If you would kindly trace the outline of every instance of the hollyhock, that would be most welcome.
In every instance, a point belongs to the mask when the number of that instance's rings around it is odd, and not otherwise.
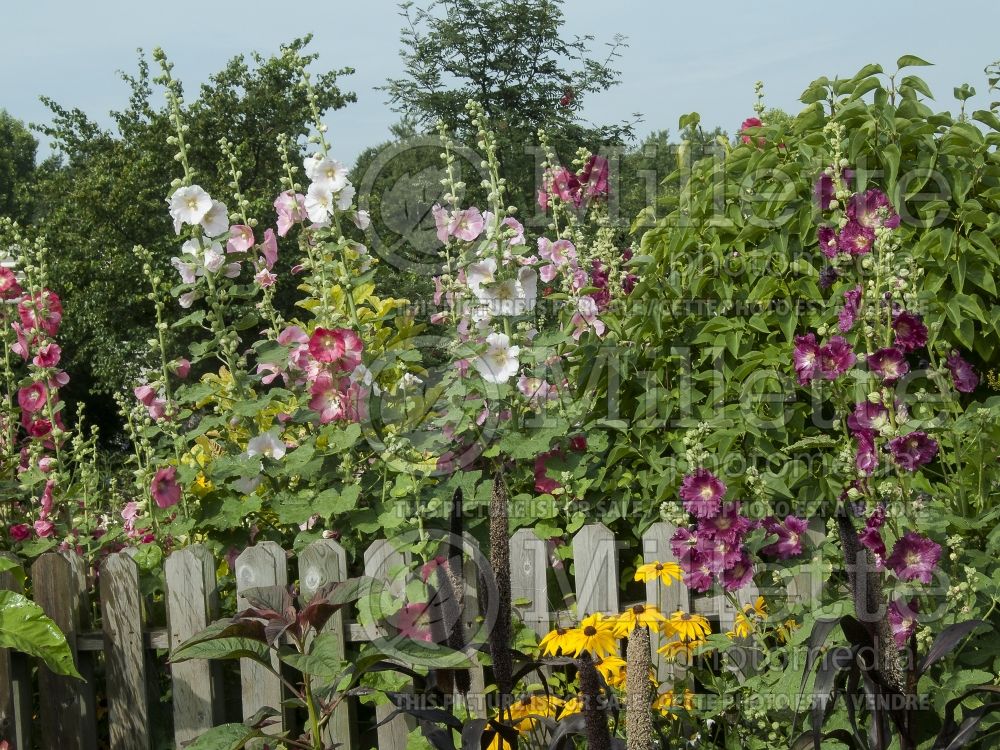
[[[587,449],[587,440],[585,435],[577,435],[570,438],[569,443],[570,450],[577,452],[585,452]]]
[[[867,361],[869,369],[888,383],[893,383],[910,370],[904,355],[898,348],[890,347],[881,349],[869,356]]]
[[[295,223],[305,220],[308,215],[305,206],[305,197],[290,190],[280,193],[273,204],[277,214],[277,227],[279,236],[284,237]]]
[[[169,207],[169,212],[173,220],[175,233],[179,235],[182,225],[198,225],[213,207],[213,201],[207,192],[197,185],[179,187],[167,200]]]
[[[365,210],[357,210],[351,214],[351,219],[357,228],[363,231],[367,230],[369,228],[371,221],[370,213]]]
[[[847,333],[853,328],[859,308],[862,294],[862,287],[859,285],[854,288],[846,291],[843,294],[845,304],[838,314],[839,330],[843,333]]]
[[[938,443],[922,431],[916,431],[903,436],[896,437],[889,441],[889,447],[896,462],[903,469],[909,471],[915,471],[921,466],[929,462],[938,454]]]
[[[544,189],[539,189],[536,194],[537,205],[543,213],[547,212],[548,207],[549,197],[548,193]]]
[[[582,334],[592,328],[597,336],[602,336],[606,330],[606,326],[598,317],[599,310],[596,302],[592,297],[585,295],[579,298],[576,311],[572,317],[571,323],[574,327],[573,338],[578,341]]]
[[[743,536],[750,528],[751,523],[749,519],[741,515],[741,504],[737,501],[722,504],[718,513],[713,516],[703,518],[699,524],[699,533],[705,532],[711,535],[714,539],[722,541],[729,545],[738,546]]]
[[[886,565],[904,582],[916,580],[926,584],[931,582],[934,570],[940,559],[942,551],[942,547],[928,538],[911,531],[904,534],[894,545],[891,553],[885,561]]]
[[[34,365],[40,368],[53,368],[57,366],[61,358],[61,348],[53,342],[48,342],[38,349],[32,361]]]
[[[506,382],[518,372],[519,364],[520,346],[511,345],[509,337],[502,333],[495,332],[486,337],[487,351],[473,361],[474,366],[485,381],[498,384]]]
[[[522,374],[519,379],[517,385],[518,391],[524,396],[533,404],[537,406],[545,402],[558,398],[558,390],[555,386],[540,378],[530,377]]]
[[[354,187],[350,183],[335,194],[335,205],[338,211],[345,211],[351,207],[356,192]]]
[[[324,185],[313,183],[309,188],[305,197],[304,205],[308,219],[316,225],[326,225],[334,209],[335,199],[333,191]]]
[[[905,603],[901,600],[895,600],[888,606],[887,615],[896,645],[900,649],[906,648],[909,641],[916,630],[917,622],[917,614],[919,610],[919,604],[917,598],[912,598],[909,603]]]
[[[823,172],[814,184],[813,193],[818,208],[822,211],[828,210],[832,201],[836,196],[836,186],[832,175]]]
[[[577,258],[577,252],[575,247],[572,242],[566,239],[561,239],[554,242],[544,237],[538,237],[538,253],[541,258],[547,260],[553,265],[559,267],[570,263]]]
[[[741,557],[742,551],[740,545],[735,545],[725,539],[715,537],[708,534],[699,534],[695,550],[699,560],[715,575],[721,574],[724,570],[737,564]]]
[[[727,490],[726,485],[710,471],[700,467],[692,473],[685,476],[682,481],[679,494],[683,501],[685,509],[697,518],[708,518],[715,515],[720,511],[722,498]]]
[[[14,524],[9,527],[9,534],[13,541],[18,542],[23,542],[30,538],[33,529],[26,524]]]
[[[505,217],[501,223],[501,227],[506,227],[510,234],[508,241],[509,246],[520,246],[526,244],[523,225],[513,217]]]
[[[251,457],[264,456],[275,460],[279,460],[284,457],[287,447],[280,437],[278,430],[274,429],[258,435],[249,440],[247,446],[247,456]]]
[[[800,385],[808,385],[816,376],[819,362],[820,348],[813,333],[795,337],[793,357],[794,366]]]
[[[336,329],[316,328],[309,339],[308,348],[310,354],[317,361],[323,363],[344,363],[344,369],[353,369],[360,361],[360,355],[363,345],[355,332],[349,329]]]
[[[185,358],[181,358],[172,362],[172,368],[175,375],[180,379],[186,379],[190,373],[191,364],[189,360]]]
[[[318,412],[320,424],[327,424],[334,421],[346,418],[348,416],[346,390],[350,382],[345,378],[336,379],[327,373],[322,373],[315,379],[310,388],[311,398],[308,405],[311,410]]]
[[[749,117],[742,122],[740,129],[741,140],[745,144],[752,144],[752,137],[743,133],[751,128],[758,128],[763,126],[762,121],[756,117]],[[764,137],[758,137],[758,146],[763,146],[765,142]]]
[[[860,431],[854,435],[857,445],[855,460],[857,470],[868,477],[874,472],[878,465],[878,456],[875,444],[874,432],[866,431]]]
[[[450,218],[449,212],[439,204],[434,204],[431,210],[435,223],[436,233],[438,240],[443,244],[447,244],[450,236],[449,230]]]
[[[306,160],[311,163],[311,168],[307,168],[307,175],[312,182],[335,192],[342,190],[348,183],[348,170],[342,163],[331,159],[314,157]]]
[[[761,549],[762,554],[776,557],[782,561],[802,554],[802,535],[808,530],[808,522],[793,515],[787,515],[783,522],[773,517],[769,517],[763,520],[763,525],[769,534],[777,534],[778,540]]]
[[[266,268],[263,268],[254,275],[255,282],[262,288],[267,288],[273,286],[277,280],[277,276]]]
[[[456,211],[451,217],[448,228],[449,234],[466,242],[471,242],[477,239],[482,233],[485,227],[485,221],[478,208],[473,207],[465,210]]]
[[[245,225],[233,225],[230,229],[230,237],[227,242],[226,248],[226,252],[231,254],[236,253],[246,253],[255,243],[254,233],[250,227]]]
[[[571,203],[575,206],[579,206],[581,201],[580,188],[580,183],[577,175],[560,166],[551,171],[550,176],[552,189],[562,202],[567,203]]]
[[[852,432],[871,431],[878,432],[889,423],[889,413],[886,407],[880,404],[875,404],[868,401],[864,401],[856,404],[852,412],[847,418],[847,425]]]
[[[900,311],[894,315],[892,324],[895,334],[894,345],[906,354],[926,345],[928,338],[928,331],[919,315],[905,311]]]
[[[979,383],[979,377],[970,363],[965,360],[961,356],[957,351],[953,351],[946,361],[946,364],[951,373],[954,386],[958,392],[969,393],[974,392]]]
[[[157,392],[151,385],[146,384],[135,387],[133,391],[136,398],[141,404],[148,407],[156,398]]]
[[[833,258],[838,254],[838,240],[836,232],[833,227],[824,225],[817,228],[817,237],[821,250],[826,257]]]
[[[22,289],[14,273],[9,269],[5,267],[0,267],[0,301],[17,299],[22,293]]]
[[[713,581],[713,572],[709,563],[696,551],[692,551],[684,558],[680,559],[680,564],[684,572],[684,584],[693,591],[703,592],[711,588]]]
[[[561,483],[547,475],[547,463],[549,459],[560,456],[559,450],[551,450],[553,451],[544,452],[537,455],[534,462],[534,472],[535,488],[536,492],[552,494],[556,490],[562,487]]]
[[[18,304],[18,313],[21,324],[26,331],[41,330],[54,337],[57,333],[63,316],[63,309],[60,298],[48,288],[31,296],[22,298]]]
[[[53,496],[55,485],[55,480],[47,480],[42,494],[39,500],[41,516],[46,517],[51,514],[54,504],[54,500]]]
[[[208,237],[217,237],[225,233],[229,230],[229,219],[226,205],[220,201],[213,200],[211,208],[202,219],[200,223],[203,230]]]
[[[182,260],[180,257],[175,256],[171,258],[171,264],[177,271],[181,279],[182,283],[189,284],[195,283],[198,274],[200,270],[197,263]]]
[[[470,264],[465,270],[466,278],[466,282],[469,288],[481,302],[484,301],[484,285],[494,282],[497,269],[496,259],[488,258],[482,261]]]
[[[871,518],[869,522],[863,530],[858,534],[859,542],[876,556],[877,560],[884,562],[886,554],[886,547],[880,531],[879,526],[871,524]]]
[[[40,410],[46,406],[47,394],[44,384],[38,382],[34,382],[27,386],[20,388],[18,392],[18,403],[22,410],[27,414],[32,414]]]
[[[671,550],[674,556],[677,560],[682,562],[696,550],[699,539],[697,535],[689,529],[683,526],[676,529],[671,538]]]
[[[176,467],[168,466],[157,470],[151,482],[150,491],[157,506],[162,509],[176,505],[181,500],[181,488],[176,479]]]
[[[267,270],[272,270],[277,261],[278,255],[278,245],[274,230],[267,228],[264,234],[264,240],[261,246],[261,253],[265,263]]]
[[[39,518],[34,522],[33,527],[37,536],[44,539],[53,536],[55,529],[55,527],[52,521],[46,518]]]
[[[835,336],[819,349],[818,363],[821,376],[828,380],[834,380],[852,367],[856,361],[856,357],[847,341],[843,337]]]
[[[819,285],[821,289],[830,289],[839,277],[838,271],[833,266],[827,266],[820,272],[819,279]]]
[[[723,571],[722,578],[722,582],[726,591],[735,591],[744,587],[752,581],[753,573],[753,563],[748,553],[745,550],[735,564]]]
[[[407,604],[389,619],[391,623],[398,631],[400,635],[408,639],[430,643],[433,639],[430,627],[430,609],[428,604]]]
[[[854,256],[860,256],[870,253],[875,239],[875,234],[873,229],[851,221],[846,224],[840,231],[837,238],[839,251]]]
[[[897,228],[900,223],[900,217],[883,191],[874,188],[868,190],[863,194],[855,194],[847,205],[846,213],[849,218],[862,226],[872,229],[883,227],[891,229]]]
[[[579,180],[584,187],[584,194],[586,198],[597,198],[606,197],[609,193],[608,179],[609,175],[609,163],[605,157],[591,154],[580,173]]]

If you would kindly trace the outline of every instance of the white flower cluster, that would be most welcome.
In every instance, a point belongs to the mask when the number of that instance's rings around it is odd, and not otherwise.
[[[305,158],[303,165],[306,174],[311,183],[306,194],[304,204],[309,220],[315,225],[322,226],[328,224],[335,210],[343,211],[350,208],[355,195],[355,189],[348,179],[346,167],[340,162],[316,154]]]

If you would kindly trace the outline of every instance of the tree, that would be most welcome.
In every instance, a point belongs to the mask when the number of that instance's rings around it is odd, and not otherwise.
[[[30,217],[31,207],[31,195],[30,188],[35,172],[35,162],[38,143],[25,125],[4,110],[0,110],[0,216],[6,216],[24,224]]]
[[[615,36],[604,59],[591,57],[589,46],[593,36],[566,38],[561,0],[432,0],[423,9],[405,1],[400,7],[405,23],[401,37],[405,76],[389,80],[384,88],[394,108],[428,131],[441,119],[473,148],[476,141],[464,106],[469,99],[477,99],[485,109],[500,140],[500,159],[513,204],[523,208],[533,203],[538,157],[533,149],[539,128],[545,128],[558,152],[568,160],[581,145],[595,150],[603,144],[620,143],[632,134],[630,123],[594,127],[582,121],[581,114],[586,95],[610,88],[619,82],[619,73],[611,67],[625,44],[623,36]]]
[[[130,386],[145,364],[146,342],[153,333],[154,312],[146,297],[147,284],[132,248],[143,244],[170,275],[169,258],[178,254],[178,244],[164,202],[176,173],[166,108],[153,103],[149,65],[141,52],[136,75],[122,75],[130,90],[129,106],[113,114],[115,129],[102,129],[79,109],[66,109],[50,99],[42,98],[54,114],[52,123],[42,128],[59,151],[59,159],[42,170],[38,185],[40,225],[50,248],[50,279],[64,301],[64,364],[73,377],[71,397],[91,402],[89,411],[115,423],[114,408],[107,395]],[[218,147],[221,137],[232,142],[243,170],[240,187],[250,203],[249,216],[273,217],[274,175],[283,172],[276,137],[286,133],[293,143],[307,134],[313,116],[291,55],[267,57],[254,53],[249,60],[238,55],[204,85],[187,107],[191,161],[203,187],[232,205],[228,166]],[[353,71],[345,69],[313,76],[320,112],[343,107],[356,98],[337,87],[337,77]],[[309,42],[309,37],[292,41],[285,49],[298,55]],[[278,297],[287,302],[289,288]]]

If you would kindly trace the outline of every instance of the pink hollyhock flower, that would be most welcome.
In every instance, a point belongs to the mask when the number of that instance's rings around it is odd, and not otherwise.
[[[22,295],[22,289],[18,282],[15,274],[9,269],[5,267],[0,267],[0,300],[6,301],[15,299]]]
[[[587,449],[587,440],[585,435],[577,435],[569,439],[569,449],[576,452],[585,452]]]
[[[690,474],[686,475],[682,481],[679,494],[683,501],[685,509],[697,518],[709,518],[719,513],[722,499],[727,490],[726,485],[711,472],[704,468],[700,468]]]
[[[134,521],[138,518],[140,513],[138,503],[134,501],[127,502],[122,510],[120,515],[127,524],[134,524]]]
[[[172,368],[175,375],[180,379],[186,379],[190,372],[191,364],[189,360],[185,358],[180,358],[173,363]]]
[[[837,234],[833,227],[825,225],[817,228],[817,237],[821,250],[826,257],[831,258],[836,256],[839,248]]]
[[[507,228],[512,233],[508,241],[508,245],[513,246],[518,246],[526,244],[523,225],[513,217],[506,217],[501,222],[501,226]]]
[[[477,239],[482,233],[485,227],[485,223],[482,215],[478,208],[473,207],[468,209],[455,212],[451,218],[448,229],[450,234],[463,241],[471,242]]]
[[[709,563],[703,556],[696,551],[692,551],[684,558],[680,559],[680,565],[684,573],[684,582],[687,587],[695,591],[703,592],[711,588],[713,581],[713,572]]]
[[[22,326],[27,330],[39,329],[45,331],[50,336],[56,336],[63,316],[63,309],[59,296],[50,290],[45,289],[29,297],[24,297],[18,304],[18,313]]]
[[[554,242],[544,237],[538,237],[538,253],[541,258],[547,260],[555,266],[561,266],[569,263],[577,258],[577,253],[575,247],[572,242],[566,239],[561,239]]]
[[[743,133],[751,128],[758,128],[763,126],[762,121],[756,117],[749,117],[742,122],[740,129],[741,140],[745,144],[752,144],[752,137]],[[758,137],[758,146],[763,146],[765,142],[764,137]]]
[[[896,645],[900,649],[906,648],[909,641],[916,629],[917,623],[917,614],[919,610],[919,604],[917,599],[913,597],[908,604],[898,599],[889,604],[887,615]]]
[[[533,404],[537,406],[543,403],[558,397],[558,392],[556,388],[545,380],[540,378],[530,377],[523,374],[519,377],[517,384],[518,391]]]
[[[144,406],[150,406],[156,398],[157,392],[153,387],[147,384],[145,384],[134,388],[134,394],[137,400]]]
[[[148,405],[147,410],[151,419],[158,421],[165,416],[166,407],[166,403],[164,399],[158,398]]]
[[[327,424],[337,420],[344,419],[347,415],[347,399],[345,391],[349,384],[346,378],[335,379],[327,373],[322,373],[315,380],[310,388],[311,398],[308,405],[311,410],[318,412],[320,424]]]
[[[813,333],[800,336],[796,336],[794,340],[793,363],[800,385],[807,385],[816,377],[819,364],[820,348]]]
[[[40,498],[41,515],[48,516],[52,511],[54,502],[53,495],[55,485],[55,481],[51,479],[47,480],[42,494]]]
[[[316,328],[310,338],[308,346],[309,352],[316,361],[328,364],[336,363],[345,370],[352,370],[361,363],[361,354],[363,350],[363,343],[359,336],[351,329],[332,329]]]
[[[534,466],[535,490],[539,493],[546,493],[550,494],[562,487],[562,484],[548,476],[547,471],[547,463],[550,459],[561,455],[558,449],[538,454],[535,459]]]
[[[928,331],[919,315],[904,311],[895,313],[892,324],[895,334],[894,345],[906,354],[926,345],[928,335]]]
[[[48,538],[53,536],[55,528],[53,522],[46,518],[40,518],[33,523],[33,525],[36,535],[40,538]]]
[[[710,534],[713,539],[721,540],[730,545],[738,545],[751,525],[749,519],[741,515],[741,506],[739,501],[722,503],[718,514],[699,520],[699,534],[703,532]]]
[[[862,226],[872,229],[883,227],[893,229],[898,227],[900,223],[900,218],[885,193],[877,189],[869,189],[863,194],[855,194],[847,205],[846,212],[848,217]]]
[[[18,392],[18,404],[25,413],[32,414],[42,409],[46,405],[47,393],[45,386],[39,382],[35,382],[27,386],[20,388]]]
[[[878,455],[876,450],[874,433],[867,431],[860,431],[854,435],[857,445],[855,460],[856,467],[859,471],[869,477],[878,466]]]
[[[250,227],[245,225],[234,225],[230,227],[230,237],[227,242],[226,249],[226,253],[246,253],[255,243],[254,233]]]
[[[176,467],[168,466],[157,470],[151,482],[150,491],[157,506],[162,509],[174,506],[181,501],[181,488],[176,479]]]
[[[268,227],[264,234],[264,240],[261,247],[261,253],[265,263],[265,267],[269,270],[272,270],[277,261],[278,255],[278,246],[276,237],[274,231]]]
[[[875,239],[875,234],[873,229],[851,221],[841,229],[838,238],[838,250],[853,256],[860,256],[870,253]]]
[[[900,467],[908,471],[914,471],[921,466],[929,462],[938,454],[938,443],[922,431],[916,431],[903,436],[896,437],[889,441],[889,447],[896,462]]]
[[[754,570],[752,561],[748,553],[744,551],[738,561],[732,566],[723,571],[722,580],[724,588],[728,591],[736,591],[748,585],[752,580]]]
[[[430,609],[428,604],[422,603],[420,604],[410,604],[406,605],[389,619],[391,623],[398,631],[401,636],[412,640],[432,643],[432,634],[430,628]]]
[[[15,332],[17,340],[11,347],[11,350],[23,359],[27,361],[30,357],[31,351],[35,346],[39,337],[33,332],[29,340],[28,331],[19,323],[15,322],[10,325]]]
[[[764,518],[763,525],[768,533],[777,535],[778,539],[760,550],[762,554],[772,556],[782,560],[786,560],[801,554],[803,549],[802,542],[802,535],[808,530],[808,522],[793,515],[787,515],[783,522],[773,517]]]
[[[914,532],[910,531],[896,542],[889,556],[885,561],[887,566],[904,582],[916,580],[926,584],[931,582],[934,570],[940,559],[942,551],[941,546],[928,538]]]
[[[542,189],[538,189],[536,197],[538,206],[543,213],[547,212],[549,197],[548,193]]]
[[[852,412],[847,418],[847,425],[852,432],[871,431],[879,432],[884,427],[889,424],[889,412],[883,405],[865,401],[856,404]]]
[[[828,380],[834,380],[852,367],[856,361],[856,357],[847,341],[842,337],[834,335],[819,351],[818,363],[821,376]]]
[[[305,196],[289,190],[280,194],[274,202],[274,207],[277,213],[277,227],[279,236],[284,237],[295,223],[306,220],[307,214],[305,207]]]
[[[41,473],[46,474],[50,473],[56,466],[56,459],[50,456],[42,456],[38,461],[38,469]]]
[[[600,198],[607,197],[609,193],[609,163],[606,157],[591,154],[579,175],[579,181],[584,187],[584,197],[589,198]]]
[[[573,173],[563,167],[558,167],[552,170],[550,176],[552,189],[559,199],[565,203],[571,203],[575,206],[579,206],[581,201],[580,184],[578,177]]]
[[[591,297],[585,295],[579,298],[576,311],[571,319],[571,323],[574,327],[573,338],[578,341],[582,334],[592,328],[598,337],[602,336],[606,330],[606,326],[598,317],[599,310],[596,301]]]
[[[879,350],[868,357],[868,365],[870,370],[880,377],[887,383],[893,383],[910,370],[904,355],[898,348],[888,347]]]
[[[30,538],[32,531],[31,527],[24,523],[20,524],[14,524],[9,527],[9,534],[13,541],[18,542],[23,542]]]
[[[443,567],[448,565],[448,558],[442,555],[438,555],[423,565],[420,570],[420,576],[423,582],[426,584],[435,573],[438,567]]]
[[[40,418],[36,418],[24,423],[29,435],[35,439],[41,440],[50,437],[52,430],[52,424],[48,419]]]
[[[873,524],[871,517],[864,529],[858,534],[859,542],[876,556],[877,560],[884,561],[886,554],[886,547],[880,531],[880,524]]]
[[[53,368],[57,366],[61,358],[61,348],[53,342],[48,342],[41,347],[36,353],[32,361],[35,366],[42,368]]]
[[[267,288],[273,286],[277,280],[277,276],[266,268],[264,268],[255,274],[254,278],[256,283],[262,288]]]
[[[285,328],[278,335],[277,340],[280,345],[285,346],[292,344],[307,344],[311,338],[297,325],[293,325]]]
[[[449,227],[451,221],[449,213],[447,210],[438,204],[434,204],[431,210],[435,223],[436,233],[438,240],[443,244],[447,244],[450,236]]]
[[[971,364],[965,360],[961,356],[957,351],[953,351],[946,361],[947,366],[951,372],[953,383],[957,391],[965,393],[970,393],[976,390],[979,383],[979,376],[973,368]]]
[[[843,333],[847,333],[853,328],[860,305],[860,301],[862,296],[862,287],[859,285],[854,288],[846,291],[843,294],[845,303],[843,308],[838,312],[839,330]]]

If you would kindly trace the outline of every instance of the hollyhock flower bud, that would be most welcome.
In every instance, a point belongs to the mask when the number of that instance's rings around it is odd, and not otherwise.
[[[173,371],[176,376],[182,380],[187,378],[190,372],[191,364],[189,360],[185,358],[180,358],[173,363]]]
[[[137,400],[143,405],[148,407],[156,399],[156,390],[151,386],[147,384],[134,388],[134,394]]]
[[[168,466],[157,470],[151,483],[150,489],[151,495],[159,508],[164,509],[175,505],[180,502],[182,490],[176,479],[176,467]]]
[[[900,467],[908,471],[915,471],[921,466],[931,461],[938,453],[938,443],[922,431],[916,431],[903,436],[897,437],[889,441],[889,447],[896,462]]]
[[[904,582],[916,580],[926,584],[931,582],[934,571],[941,557],[941,546],[929,539],[912,531],[908,531],[896,542],[891,553],[885,561],[887,567],[892,570]]]
[[[53,522],[46,518],[40,518],[34,522],[33,527],[37,536],[44,539],[53,536],[55,528]]]
[[[953,351],[946,361],[946,364],[951,373],[953,383],[957,391],[965,393],[970,393],[976,390],[979,383],[979,377],[969,362],[963,359],[957,351]]]

